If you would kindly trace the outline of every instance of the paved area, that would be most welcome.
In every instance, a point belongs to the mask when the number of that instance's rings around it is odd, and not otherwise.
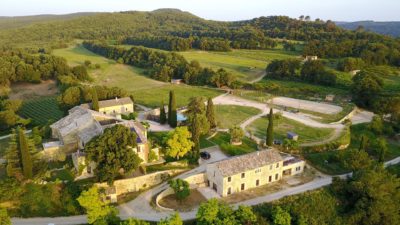
[[[336,114],[342,111],[342,107],[326,103],[317,102],[297,99],[285,97],[274,97],[270,102],[277,105],[300,109],[317,112],[327,114]]]
[[[172,130],[172,129],[168,124],[162,125],[161,124],[150,120],[146,120],[150,125],[149,131],[154,132],[163,132]]]
[[[368,111],[362,110],[360,110],[360,111],[351,117],[350,119],[353,125],[354,124],[358,124],[371,122],[374,115],[373,113]]]
[[[204,149],[200,150],[203,152],[207,152],[210,153],[211,156],[210,159],[206,160],[200,159],[199,162],[200,165],[206,164],[223,160],[224,159],[228,158],[228,156],[224,154],[218,146],[214,146]]]
[[[202,187],[197,189],[208,201],[208,199],[217,198],[221,198],[214,190],[208,187]]]

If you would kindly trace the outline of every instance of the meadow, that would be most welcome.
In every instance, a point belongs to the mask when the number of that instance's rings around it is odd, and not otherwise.
[[[93,80],[93,85],[102,85],[112,87],[119,87],[134,95],[136,103],[142,104],[151,107],[158,107],[162,101],[167,104],[168,100],[168,94],[170,90],[174,90],[178,107],[186,105],[189,101],[191,97],[197,96],[214,97],[220,94],[220,92],[215,90],[201,87],[197,87],[185,85],[175,85],[168,83],[157,81],[146,76],[144,73],[143,69],[127,65],[119,64],[116,62],[95,54],[78,45],[67,48],[54,50],[53,54],[59,56],[66,58],[70,66],[80,65],[84,64],[85,60],[90,60],[94,64],[100,65],[99,69],[94,68],[89,69],[89,73]]]
[[[282,140],[286,139],[287,132],[293,132],[299,135],[299,143],[305,143],[323,140],[331,136],[334,130],[330,128],[318,128],[310,127],[296,121],[288,119],[284,117],[280,117],[279,119],[277,118],[274,119],[274,138]],[[262,138],[266,138],[266,132],[268,124],[268,119],[265,117],[261,117],[263,118],[258,119],[245,128],[250,132],[257,137]]]
[[[242,49],[238,50],[235,49],[231,51],[227,52],[193,50],[182,52],[176,52],[186,58],[188,61],[197,60],[201,66],[212,68],[216,70],[223,68],[228,71],[242,81],[248,82],[256,80],[264,75],[266,66],[274,59],[283,59],[300,57],[299,52],[293,52],[285,51],[280,48],[269,50],[246,50]],[[128,50],[132,45],[118,45]],[[166,51],[164,50],[149,48],[158,51]]]
[[[216,120],[219,128],[226,129],[230,128],[236,125],[239,125],[247,119],[251,117],[261,113],[260,109],[255,108],[242,106],[228,105],[217,105],[216,104],[215,109]]]
[[[292,53],[281,50],[233,50],[229,52],[196,51],[192,50],[194,51],[180,52],[178,53],[182,55],[189,61],[196,60],[200,62],[203,67],[209,67],[215,69],[224,68],[235,76],[240,80],[249,82],[254,80],[264,75],[265,73],[265,69],[268,63],[275,59],[282,59],[298,57]]]

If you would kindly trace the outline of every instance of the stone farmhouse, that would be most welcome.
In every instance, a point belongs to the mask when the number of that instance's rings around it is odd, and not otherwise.
[[[134,112],[134,104],[130,97],[125,97],[123,98],[115,98],[115,99],[99,101],[99,112],[104,114],[105,115],[117,116],[118,117],[123,114],[128,114]],[[80,106],[86,109],[91,109],[91,103],[86,103],[88,104],[83,104]]]
[[[50,145],[52,151],[62,151],[68,154],[72,152],[72,157],[75,168],[81,175],[88,176],[93,176],[93,171],[96,166],[93,162],[86,166],[84,149],[86,144],[93,138],[102,134],[105,129],[119,124],[129,128],[131,131],[136,133],[137,137],[137,147],[131,149],[142,159],[144,163],[148,162],[149,146],[147,138],[147,129],[139,122],[120,119],[104,113],[91,110],[80,106],[76,106],[70,110],[68,115],[50,126],[52,131],[52,137],[59,140],[57,148],[54,147],[54,144]],[[52,154],[51,152],[47,152],[47,154]]]
[[[305,164],[304,161],[296,158],[290,157],[284,159],[279,152],[273,149],[268,149],[230,158],[207,165],[206,174],[208,186],[216,191],[220,196],[224,197],[228,195],[246,190],[274,182],[281,180],[283,177],[295,175],[303,172]]]

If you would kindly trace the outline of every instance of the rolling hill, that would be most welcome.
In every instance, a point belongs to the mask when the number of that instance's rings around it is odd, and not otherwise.
[[[359,27],[362,26],[365,30],[375,32],[380,34],[389,35],[395,37],[400,37],[400,23],[399,21],[387,22],[364,21],[359,21],[355,22],[336,22],[337,25],[343,28],[351,30],[355,30]]]

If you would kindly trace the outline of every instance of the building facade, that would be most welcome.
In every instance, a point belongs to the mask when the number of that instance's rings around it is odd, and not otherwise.
[[[215,190],[220,196],[224,197],[228,195],[275,182],[281,180],[285,176],[294,175],[303,172],[305,163],[301,160],[284,163],[287,161],[276,150],[264,150],[262,151],[258,151],[244,155],[231,158],[207,165],[206,173],[209,187]]]

